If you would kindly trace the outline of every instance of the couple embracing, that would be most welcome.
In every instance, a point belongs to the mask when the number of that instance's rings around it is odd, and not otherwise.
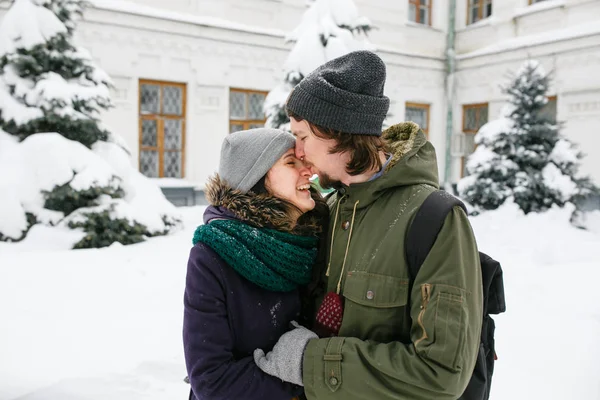
[[[206,194],[210,204],[204,215],[204,223],[195,232],[186,279],[183,339],[192,399],[257,399],[290,400],[294,398],[343,400],[362,399],[458,399],[469,383],[479,350],[483,310],[482,279],[477,245],[468,219],[461,207],[454,207],[445,218],[438,235],[415,278],[411,276],[406,255],[405,239],[416,213],[429,194],[439,189],[435,150],[417,125],[409,121],[381,130],[390,102],[383,93],[386,73],[383,61],[371,51],[357,51],[327,62],[301,81],[290,94],[286,106],[293,134],[275,129],[258,129],[233,133],[223,141],[218,173],[207,183]],[[308,181],[316,173],[322,186],[335,189],[326,199]]]

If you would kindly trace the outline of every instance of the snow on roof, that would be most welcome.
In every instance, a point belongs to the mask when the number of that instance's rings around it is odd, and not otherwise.
[[[113,11],[154,18],[170,20],[198,25],[225,29],[270,36],[284,37],[285,33],[281,30],[264,28],[234,22],[226,20],[220,18],[185,14],[171,11],[143,5],[124,0],[91,0],[89,1],[95,8]]]
[[[498,42],[489,46],[470,52],[458,55],[457,58],[461,60],[512,50],[519,48],[527,48],[554,42],[561,41],[600,34],[600,24],[596,22],[592,23],[584,24],[548,32],[544,32],[537,34],[518,37]]]

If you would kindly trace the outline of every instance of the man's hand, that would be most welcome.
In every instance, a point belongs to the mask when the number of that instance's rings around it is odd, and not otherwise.
[[[272,350],[266,356],[262,349],[256,349],[254,352],[254,360],[258,367],[267,374],[280,378],[281,380],[293,383],[297,385],[303,386],[302,379],[302,365],[304,350],[309,340],[319,338],[315,333],[301,326],[297,322],[291,321],[294,329],[283,334]]]

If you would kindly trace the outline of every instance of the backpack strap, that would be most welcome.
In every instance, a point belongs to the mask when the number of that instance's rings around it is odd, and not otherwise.
[[[418,210],[409,228],[405,241],[405,248],[406,256],[410,271],[412,280],[416,278],[420,268],[434,244],[448,214],[454,206],[459,206],[466,211],[465,205],[458,199],[447,192],[442,190],[436,190],[429,194]]]

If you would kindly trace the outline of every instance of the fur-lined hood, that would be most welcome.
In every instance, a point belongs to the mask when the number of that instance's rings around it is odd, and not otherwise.
[[[324,225],[328,219],[328,208],[321,196],[316,190],[311,190],[311,194],[316,204],[315,209],[302,215],[296,224],[292,217],[292,205],[278,198],[268,194],[257,194],[251,192],[244,193],[229,186],[219,175],[215,174],[206,184],[206,197],[210,205],[217,207],[224,207],[236,216],[240,220],[257,227],[264,227],[302,235],[317,235],[326,229]]]
[[[397,164],[399,160],[406,156],[412,151],[421,148],[427,141],[427,139],[417,124],[412,122],[403,122],[390,127],[383,132],[382,136],[390,150],[392,157],[386,169],[386,173],[388,171]]]
[[[437,159],[434,147],[427,139],[420,127],[416,124],[412,122],[403,122],[390,127],[383,132],[382,136],[386,143],[391,154],[391,159],[386,168],[383,176],[375,181],[377,186],[384,188],[420,184],[425,184],[437,187],[439,184]]]

